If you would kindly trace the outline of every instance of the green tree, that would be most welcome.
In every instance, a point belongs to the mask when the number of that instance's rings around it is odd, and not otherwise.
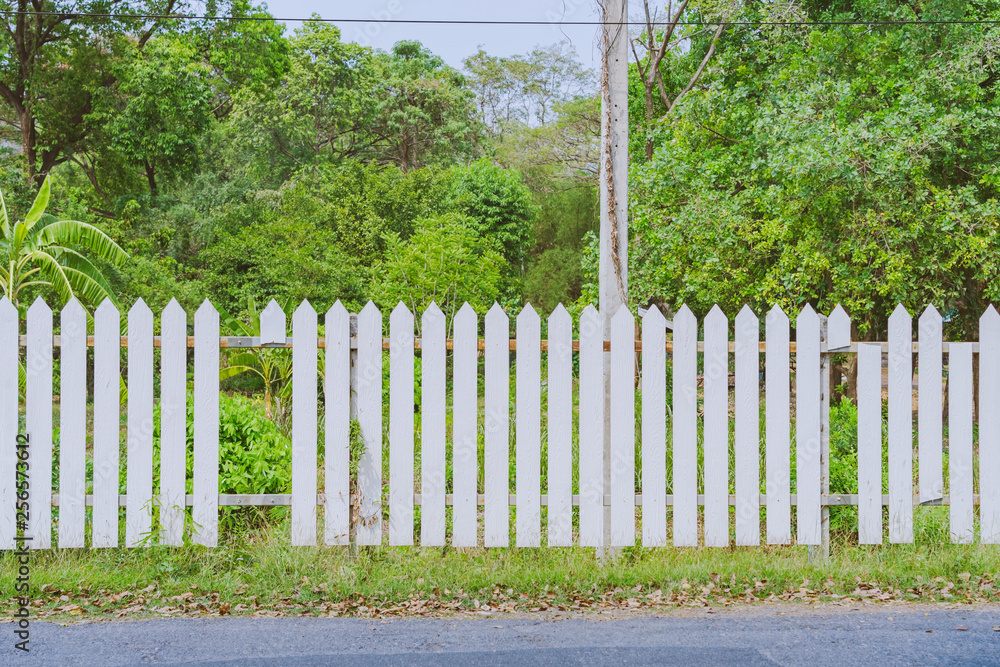
[[[533,200],[531,192],[524,183],[519,172],[505,169],[483,159],[467,166],[454,169],[450,208],[468,217],[468,221],[472,228],[481,238],[491,240],[498,244],[507,263],[519,275],[523,272],[526,254],[532,243],[533,226],[538,214],[538,208]]]
[[[53,289],[65,303],[75,296],[95,307],[107,297],[118,306],[107,280],[84,253],[89,253],[93,258],[116,264],[122,264],[129,257],[118,245],[99,229],[86,223],[70,220],[59,220],[45,212],[50,200],[50,180],[46,178],[31,208],[22,220],[11,224],[0,193],[0,285],[4,293],[24,315],[28,305],[21,300],[24,289],[31,287],[48,287]]]
[[[634,215],[630,287],[637,302],[687,303],[703,314],[716,302],[732,314],[746,302],[761,313],[775,303],[794,310],[808,302],[828,313],[838,302],[846,306],[864,338],[883,336],[888,316],[900,301],[915,313],[930,303],[955,314],[948,335],[970,335],[987,302],[1000,300],[1000,204],[998,61],[1000,30],[995,26],[933,24],[934,19],[1000,18],[1000,2],[898,5],[857,1],[846,10],[874,19],[927,21],[916,25],[781,27],[732,32],[719,56],[719,66],[663,126],[664,138],[649,164],[633,168]],[[851,15],[835,8],[815,12],[814,17],[835,22]],[[750,6],[743,18],[755,21],[761,8]]]
[[[449,323],[465,301],[481,314],[500,296],[506,263],[499,253],[472,230],[471,220],[455,214],[419,220],[414,233],[407,242],[397,238],[392,242],[385,261],[379,264],[375,272],[380,279],[373,289],[374,299],[382,308],[391,309],[401,301],[413,312],[419,316],[432,302],[436,302],[446,316]]]

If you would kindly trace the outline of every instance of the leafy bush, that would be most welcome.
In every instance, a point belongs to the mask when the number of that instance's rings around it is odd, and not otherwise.
[[[219,397],[220,422],[219,437],[219,492],[223,494],[266,494],[289,493],[291,489],[291,441],[281,433],[276,424],[265,417],[262,401],[237,394],[230,396],[223,393]],[[258,521],[268,516],[277,520],[287,514],[287,507],[272,508],[268,511],[257,507],[235,508],[223,508],[221,519],[224,528],[248,521]],[[193,399],[189,392],[187,409],[186,466],[186,493],[193,493]],[[158,487],[160,464],[160,404],[154,408],[154,489]]]

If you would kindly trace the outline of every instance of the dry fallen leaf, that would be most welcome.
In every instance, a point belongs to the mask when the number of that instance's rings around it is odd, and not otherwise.
[[[955,630],[960,631],[968,631],[968,629],[967,627],[963,625],[960,625],[955,627]]]

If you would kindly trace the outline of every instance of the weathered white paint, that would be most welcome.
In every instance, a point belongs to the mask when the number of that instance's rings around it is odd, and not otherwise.
[[[730,543],[729,506],[729,331],[728,319],[719,306],[714,306],[705,319],[704,351],[704,492],[705,496],[704,517],[704,538],[706,547],[728,547]]]
[[[350,316],[343,304],[338,299],[325,315],[325,343],[324,372],[325,392],[325,474],[324,543],[330,545],[347,545],[350,541],[350,404],[351,400],[350,374]]]
[[[611,338],[611,467],[611,547],[635,546],[635,471],[635,324],[633,315],[625,308],[620,308],[612,319]]]
[[[991,305],[980,319],[980,325],[979,422],[980,539],[983,544],[1000,544],[1000,313]]]
[[[360,497],[360,505],[356,536],[358,546],[381,545],[383,532],[382,433],[382,315],[370,300],[358,316],[358,385],[357,416],[364,445],[364,452],[360,459],[357,486]]]
[[[942,441],[943,419],[942,358],[943,325],[940,313],[932,306],[928,306],[919,319],[918,388],[918,439],[919,493],[921,502],[943,498],[943,464]]]
[[[13,549],[16,532],[16,477],[19,392],[12,390],[0,392],[0,549]],[[19,357],[18,330],[19,325],[17,309],[5,295],[0,300],[0,387],[14,388],[18,386],[18,361]]]
[[[858,440],[859,543],[864,544],[882,544],[882,415],[881,380],[881,346],[861,343],[858,352]]]
[[[949,357],[949,467],[950,511],[950,531],[954,543],[972,543],[974,532],[973,479],[973,370],[972,343],[951,343]]]
[[[604,425],[603,346],[603,328],[600,313],[590,305],[586,307],[581,317],[580,328],[580,380],[579,415],[580,453],[579,457],[580,529],[580,546],[603,547],[604,528],[603,485],[604,455],[603,439]]]
[[[446,512],[445,508],[446,482],[446,376],[445,317],[437,304],[432,302],[422,316],[421,331],[422,336],[421,367],[421,491],[422,495],[421,516],[421,544],[427,546],[445,546]]]
[[[697,337],[698,332],[697,319],[685,304],[674,317],[673,360],[673,461],[672,480],[673,502],[673,546],[698,546],[697,506]]]
[[[790,334],[788,317],[779,306],[775,305],[769,312],[765,321],[766,348],[765,357],[766,380],[765,387],[765,471],[767,504],[766,515],[767,544],[789,544],[791,540],[790,489],[790,379],[789,348]]]
[[[541,472],[540,443],[541,422],[540,411],[540,317],[528,303],[517,317],[517,341],[524,341],[517,351],[515,398],[516,414],[515,434],[516,438],[516,477],[515,481],[517,497],[516,522],[516,544],[520,547],[536,547],[541,545],[540,476]]]
[[[187,449],[187,369],[188,365],[187,330],[187,315],[175,298],[171,300],[161,315],[160,441],[160,472],[159,505],[162,544],[180,547],[183,543],[185,508],[185,490]]]
[[[642,318],[642,334],[643,352],[641,361],[642,417],[642,511],[642,544],[647,547],[667,545],[666,505],[666,417],[665,413],[666,397],[666,356],[665,347],[666,339],[665,318],[656,306],[651,306]]]
[[[211,303],[206,299],[196,312],[194,319],[194,392],[193,415],[194,424],[193,461],[193,480],[194,502],[192,515],[195,524],[193,539],[195,543],[207,546],[216,546],[218,541],[219,445],[219,371],[220,367],[219,338],[219,314]]]
[[[759,342],[759,320],[748,306],[744,306],[736,317],[735,328],[735,406],[734,425],[735,447],[735,493],[736,497],[735,520],[735,536],[737,546],[751,546],[760,544],[760,495],[759,376],[760,361]]]
[[[129,311],[128,320],[129,347],[128,353],[127,448],[126,483],[127,502],[126,507],[125,542],[127,546],[149,545],[148,538],[152,529],[152,503],[153,499],[152,478],[153,450],[153,313],[140,298]]]
[[[553,312],[548,321],[548,387],[547,408],[548,412],[547,433],[548,454],[547,458],[548,504],[547,512],[548,530],[548,546],[571,546],[573,529],[572,512],[572,431],[573,427],[572,320],[566,309],[560,304]]]
[[[317,313],[308,301],[303,301],[295,311],[292,318],[292,335],[295,342],[292,352],[293,373],[292,394],[292,432],[291,545],[314,546],[317,541],[317,506],[316,502],[318,455],[318,417],[317,412],[318,386]]]
[[[414,541],[414,512],[413,508],[414,478],[414,315],[400,302],[390,315],[390,387],[389,460],[390,471],[389,488],[389,545],[412,545]]]
[[[453,526],[452,545],[456,547],[477,547],[478,418],[478,372],[477,341],[478,317],[470,305],[466,302],[454,318],[453,385]]]
[[[888,448],[889,542],[894,543],[908,543],[913,541],[913,512],[912,497],[913,491],[912,468],[913,433],[912,414],[912,318],[902,305],[898,305],[889,319],[888,388]]]
[[[60,548],[83,548],[85,543],[86,448],[87,356],[86,351],[87,323],[86,312],[76,298],[72,298],[61,312],[60,386],[59,485],[60,504],[58,530],[58,544]]]
[[[97,309],[94,318],[95,335],[94,364],[93,475],[92,546],[96,548],[105,547],[114,547],[118,545],[118,517],[120,437],[119,433],[120,397],[119,377],[120,367],[120,315],[110,300],[105,299]],[[213,400],[217,406],[218,400],[217,393]]]
[[[796,539],[798,544],[818,545],[822,542],[821,474],[821,417],[820,336],[820,322],[818,314],[807,304],[798,315],[796,322],[796,468],[797,518]]]

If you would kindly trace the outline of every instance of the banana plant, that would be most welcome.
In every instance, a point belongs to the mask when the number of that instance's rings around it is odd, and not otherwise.
[[[220,370],[220,381],[248,372],[256,374],[264,380],[265,394],[265,413],[268,418],[275,418],[275,406],[280,410],[281,402],[285,400],[291,391],[292,366],[292,356],[285,349],[252,348],[239,352],[233,352],[228,355],[228,365]],[[220,317],[230,331],[242,336],[253,337],[260,337],[260,310],[252,296],[248,301],[249,323],[237,320],[220,308]],[[289,297],[281,306],[283,311],[288,314],[293,303]]]
[[[24,219],[11,224],[3,196],[0,191],[0,288],[18,310],[20,319],[26,318],[27,304],[21,302],[20,296],[24,289],[33,286],[47,286],[53,288],[65,304],[75,296],[95,306],[107,297],[121,310],[106,278],[81,251],[117,266],[129,259],[129,255],[108,236],[92,225],[78,221],[60,220],[46,213],[51,197],[51,178],[47,176]],[[19,392],[23,398],[26,387],[26,371],[19,362]],[[120,379],[120,390],[125,391],[124,381]],[[87,321],[92,322],[90,314]]]

